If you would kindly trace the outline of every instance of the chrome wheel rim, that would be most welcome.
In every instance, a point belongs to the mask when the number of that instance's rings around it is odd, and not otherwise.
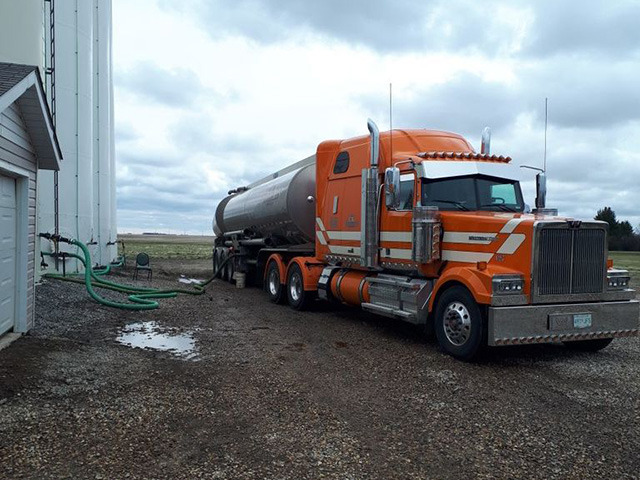
[[[449,342],[456,346],[462,346],[468,341],[471,331],[471,316],[465,305],[459,302],[452,302],[446,307],[443,319],[444,332]]]
[[[278,273],[276,269],[272,269],[269,274],[268,285],[270,294],[275,297],[277,295],[278,291],[279,284]]]
[[[302,282],[299,274],[297,272],[292,274],[290,281],[290,294],[293,301],[296,302],[301,298],[302,292]]]

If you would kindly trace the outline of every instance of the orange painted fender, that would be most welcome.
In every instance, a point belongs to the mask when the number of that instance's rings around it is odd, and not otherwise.
[[[300,267],[303,277],[303,289],[306,291],[317,291],[318,282],[325,264],[318,262],[317,258],[313,257],[294,257],[289,263],[287,267],[287,276],[289,270],[294,263]],[[280,277],[285,279],[287,277]]]
[[[442,289],[452,282],[464,285],[472,295],[478,304],[482,304],[487,305],[491,304],[492,290],[492,284],[491,286],[492,277],[485,272],[481,271],[474,267],[468,267],[462,266],[449,268],[444,271],[439,278],[436,283],[429,302],[429,309],[430,313],[434,309],[435,300]]]

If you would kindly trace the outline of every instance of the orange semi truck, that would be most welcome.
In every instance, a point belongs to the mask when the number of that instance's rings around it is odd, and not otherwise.
[[[269,300],[302,310],[318,299],[346,303],[373,313],[424,326],[426,333],[435,333],[441,348],[458,359],[471,360],[486,346],[495,346],[559,342],[575,348],[594,351],[606,347],[614,337],[637,336],[640,330],[639,308],[626,270],[614,269],[608,258],[607,223],[559,217],[556,211],[545,207],[546,180],[543,172],[536,176],[536,208],[529,214],[519,184],[520,173],[509,157],[490,155],[490,131],[483,132],[481,154],[459,134],[429,130],[396,130],[380,133],[373,120],[368,121],[369,136],[321,142],[316,154],[252,184],[232,190],[216,209],[213,226],[216,237],[212,264],[226,280],[253,278],[263,285]]]

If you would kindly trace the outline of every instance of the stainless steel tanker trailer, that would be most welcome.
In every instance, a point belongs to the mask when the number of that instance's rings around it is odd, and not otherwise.
[[[315,229],[315,156],[311,156],[249,185],[229,191],[229,195],[218,204],[213,221],[213,230],[216,237],[213,252],[213,268],[215,272],[232,252],[242,254],[229,262],[218,276],[232,282],[236,271],[246,274],[252,280],[255,272],[261,272],[263,264],[271,253],[280,252],[283,256],[313,254]],[[258,283],[263,279],[257,278]]]

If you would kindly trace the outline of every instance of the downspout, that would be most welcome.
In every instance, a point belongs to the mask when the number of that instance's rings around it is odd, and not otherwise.
[[[378,268],[378,258],[379,242],[377,213],[379,182],[378,168],[379,152],[379,129],[375,123],[370,118],[367,123],[368,129],[370,133],[370,163],[369,168],[362,169],[361,212],[361,243],[360,262],[362,266],[369,268]]]

